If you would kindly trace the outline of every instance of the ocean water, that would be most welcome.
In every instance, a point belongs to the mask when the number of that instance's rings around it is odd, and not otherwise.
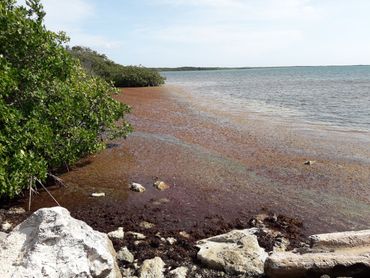
[[[180,86],[205,101],[206,105],[211,106],[215,109],[231,112],[235,114],[249,112],[271,117],[327,126],[370,132],[370,66],[331,66],[329,67],[291,67],[269,68],[258,68],[238,70],[200,71],[174,72],[162,72],[167,79],[167,84]]]

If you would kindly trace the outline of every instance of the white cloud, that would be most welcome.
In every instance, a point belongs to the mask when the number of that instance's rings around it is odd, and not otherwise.
[[[42,3],[46,12],[45,21],[47,28],[55,32],[64,31],[71,38],[70,45],[78,45],[87,46],[102,51],[119,48],[121,46],[121,42],[109,39],[102,35],[92,34],[84,28],[87,21],[94,18],[97,12],[94,5],[93,5],[87,0],[44,0]],[[18,3],[23,5],[25,4],[25,0],[18,0]]]
[[[206,15],[213,15],[215,19],[229,18],[231,20],[241,19],[248,20],[286,20],[290,19],[311,20],[315,20],[320,17],[320,12],[313,4],[311,0],[154,0],[154,3],[164,5],[185,6],[192,7],[201,11]]]

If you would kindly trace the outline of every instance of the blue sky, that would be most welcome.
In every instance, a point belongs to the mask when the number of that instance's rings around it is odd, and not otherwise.
[[[370,0],[130,0],[42,0],[47,13],[46,26],[54,31],[63,30],[71,37],[71,45],[84,45],[106,54],[115,61],[124,64],[141,64],[145,66],[268,66],[303,65],[362,64],[370,64]]]

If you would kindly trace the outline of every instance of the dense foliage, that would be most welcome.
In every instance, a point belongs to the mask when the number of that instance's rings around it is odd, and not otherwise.
[[[99,76],[105,79],[106,81],[111,82],[117,87],[139,87],[158,86],[164,84],[164,79],[158,71],[139,66],[123,66],[115,63],[102,54],[100,54],[90,48],[78,46],[73,47],[68,49],[72,55],[80,60],[81,64],[90,75]]]
[[[125,136],[131,129],[130,125],[125,122],[123,116],[129,111],[129,107],[114,100],[110,95],[116,91],[109,84],[100,78],[92,77],[86,74],[80,66],[78,61],[70,55],[63,45],[67,39],[63,33],[57,34],[46,30],[43,24],[44,13],[39,0],[29,0],[26,7],[17,6],[15,0],[0,0],[0,196],[6,196],[13,197],[21,192],[35,177],[40,180],[44,180],[49,171],[61,166],[73,163],[83,156],[98,151],[105,146],[100,136]]]

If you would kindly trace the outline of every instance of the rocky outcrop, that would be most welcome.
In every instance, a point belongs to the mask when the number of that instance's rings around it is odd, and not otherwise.
[[[266,260],[265,267],[266,274],[271,278],[290,277],[319,277],[322,275],[328,275],[332,277],[344,276],[347,277],[370,277],[370,230],[363,230],[365,231],[335,233],[314,235],[310,237],[311,243],[311,248],[304,254],[289,252],[275,252]]]
[[[213,237],[197,242],[197,245],[200,249],[197,255],[198,258],[202,263],[211,268],[224,271],[229,274],[244,274],[255,277],[258,276],[263,275],[264,271],[264,263],[267,257],[267,253],[259,246],[256,235],[254,235],[255,229],[248,229],[246,230],[235,230],[225,234]]]
[[[363,230],[361,231],[354,231],[344,232],[332,233],[313,235],[309,237],[311,246],[312,249],[319,250],[333,250],[343,248],[351,248],[361,246],[370,246],[370,230]]]
[[[7,235],[6,239],[0,242],[0,277],[4,278],[11,277],[100,277],[115,278],[122,277],[116,263],[116,254],[111,243],[106,234],[95,231],[84,222],[72,218],[67,210],[61,207],[54,208],[47,208],[38,210],[22,223],[16,227],[11,233]]]
[[[349,252],[331,253],[316,253],[298,254],[290,252],[279,252],[271,255],[266,262],[266,274],[271,278],[308,277],[319,277],[324,274],[334,277],[342,276],[351,277],[356,274],[363,274],[368,273],[370,276],[370,253],[361,253],[353,254]]]

